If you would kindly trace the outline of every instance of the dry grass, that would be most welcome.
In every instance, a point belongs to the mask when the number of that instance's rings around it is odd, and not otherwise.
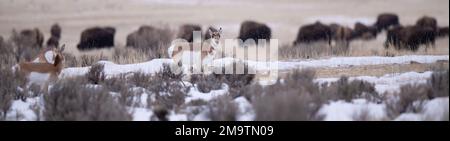
[[[102,64],[94,64],[94,66],[93,64],[86,75],[87,80],[91,83],[94,84],[99,84],[105,80],[106,78],[106,76],[104,72],[104,65]]]
[[[345,76],[351,77],[362,76],[375,76],[379,77],[387,74],[396,73],[402,73],[414,71],[414,72],[437,71],[447,70],[449,67],[448,61],[442,60],[435,63],[425,64],[414,62],[412,62],[409,64],[383,65],[375,65],[353,66],[346,67],[330,68],[326,68],[316,69],[316,76],[319,78],[327,78]],[[279,76],[283,78],[292,71],[280,71]]]
[[[47,95],[44,95],[44,100],[45,102],[43,114],[43,119],[50,121],[106,121],[113,120],[111,121],[124,120],[131,120],[131,115],[127,112],[126,108],[114,100],[114,98],[110,95],[106,89],[93,87],[89,87],[85,86],[86,80],[79,78],[69,79],[62,80],[55,84]]]
[[[0,82],[0,121],[6,119],[6,115],[9,110],[10,110],[12,102],[12,100],[22,99],[22,97],[24,94],[24,92],[19,90],[18,91],[18,87],[24,87],[26,83],[26,79],[23,77],[21,77],[19,73],[15,72],[14,72],[10,69],[0,69],[0,78],[2,79]]]
[[[374,84],[366,82],[361,80],[356,80],[350,81],[349,82],[348,77],[342,76],[338,81],[327,84],[327,83],[323,84],[322,91],[327,94],[333,97],[331,98],[335,100],[339,100],[341,99],[350,102],[354,99],[360,98],[364,98],[369,100],[372,101],[380,101],[381,99],[378,94],[375,90]],[[324,85],[329,85],[327,86]]]
[[[209,112],[209,116],[212,121],[235,121],[237,117],[236,117],[238,112],[237,111],[237,105],[232,101],[233,99],[229,96],[225,95],[217,98],[210,102],[208,106]]]
[[[264,120],[262,121],[271,120],[281,121],[290,120],[317,120],[319,119],[315,116],[320,106],[323,102],[323,98],[320,94],[319,87],[318,85],[312,82],[314,77],[314,71],[308,70],[303,71],[296,71],[289,75],[289,77],[283,82],[277,82],[276,84],[268,86],[264,88],[263,95],[257,96],[251,100],[253,104],[256,114],[256,120]]]
[[[312,81],[315,79],[315,71],[311,70],[297,70],[287,75],[282,83],[279,79],[275,84],[263,87],[256,84],[245,87],[241,90],[239,94],[246,97],[253,104],[256,114],[256,120],[277,120],[275,121],[284,120],[321,120],[323,117],[316,115],[321,106],[331,101],[340,100],[350,101],[356,98],[364,98],[370,101],[379,101],[378,93],[375,91],[374,84],[359,80],[349,81],[346,77],[342,77],[339,81],[328,84],[326,83],[320,85]],[[362,114],[360,118],[364,118]]]
[[[361,40],[355,40],[350,42],[350,46],[348,48],[342,47],[336,47],[335,45],[329,46],[325,43],[320,42],[307,45],[303,44],[298,46],[284,45],[280,46],[279,53],[279,59],[285,60],[294,59],[298,59],[319,58],[335,56],[386,56],[393,57],[391,56],[414,55],[448,55],[449,50],[448,45],[448,37],[443,38],[439,38],[436,42],[436,46],[431,48],[425,49],[425,46],[421,46],[418,51],[401,50],[397,50],[392,47],[390,48],[384,48],[382,43],[385,37],[381,35],[378,39],[365,41]]]
[[[423,104],[425,100],[430,100],[439,97],[449,97],[449,72],[447,69],[446,71],[436,72],[433,73],[431,78],[428,79],[426,84],[408,84],[401,87],[399,92],[395,94],[398,99],[396,100],[386,100],[386,103],[388,114],[390,117],[394,118],[403,113],[418,113],[422,111]]]
[[[78,57],[70,53],[64,52],[65,58],[65,63],[66,67],[83,67],[90,66],[96,63],[101,60],[104,60],[111,61],[117,64],[130,64],[139,63],[151,60],[156,58],[160,58],[167,57],[166,49],[165,49],[161,46],[153,50],[145,50],[130,48],[119,47],[115,47],[113,48],[111,53],[110,54],[106,52],[104,53],[102,52],[98,54],[88,54],[82,55]]]

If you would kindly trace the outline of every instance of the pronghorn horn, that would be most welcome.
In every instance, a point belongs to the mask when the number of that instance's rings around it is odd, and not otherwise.
[[[65,48],[65,44],[63,44],[60,49],[60,52],[64,51]]]

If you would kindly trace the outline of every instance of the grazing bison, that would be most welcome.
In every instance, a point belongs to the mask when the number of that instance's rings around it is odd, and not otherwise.
[[[335,35],[335,34],[339,27],[340,27],[342,26],[336,23],[333,23],[329,25],[330,31],[331,29],[331,34],[334,35]]]
[[[155,47],[159,47],[160,45],[169,44],[172,38],[172,36],[171,32],[158,28],[151,26],[143,25],[145,26],[142,26],[136,31],[129,34],[126,39],[126,46],[128,47],[132,47],[142,49],[154,49]]]
[[[399,18],[396,14],[390,13],[382,13],[384,14],[380,14],[377,18],[377,22],[376,20],[375,26],[377,27],[377,31],[380,32],[387,29],[391,26],[395,26],[399,25]]]
[[[40,30],[36,28],[32,29],[28,29],[22,30],[19,34],[14,31],[13,30],[13,34],[14,38],[13,39],[15,43],[19,46],[24,47],[28,47],[41,48],[43,45],[44,40],[44,36],[42,32],[40,32]]]
[[[181,26],[178,32],[177,38],[179,38],[187,40],[189,42],[193,42],[194,38],[193,37],[193,32],[195,31],[199,31],[201,32],[202,30],[200,25],[190,24],[186,24]]]
[[[58,47],[59,45],[59,38],[54,36],[51,36],[47,41],[46,43],[47,47]]]
[[[317,41],[327,41],[329,45],[331,45],[332,33],[332,31],[330,27],[323,24],[319,22],[316,22],[316,23],[308,25],[302,26],[299,30],[297,37],[293,44],[296,45],[300,43],[309,43]]]
[[[57,24],[52,25],[50,30],[51,36],[59,38],[61,37],[61,26],[60,28],[59,24],[55,23]]]
[[[427,46],[431,44],[433,47],[435,42],[436,33],[432,28],[428,27],[413,26],[410,26],[406,27],[396,27],[392,29],[389,29],[387,33],[387,37],[385,43],[385,47],[390,47],[388,46],[393,44],[396,49],[409,49],[413,51],[416,51],[420,45],[425,45]]]
[[[447,26],[448,27],[443,27],[439,28],[437,33],[439,37],[441,37],[448,36],[449,32],[449,27]]]
[[[61,28],[58,24],[54,24],[54,26],[53,24],[50,30],[51,36],[47,41],[46,43],[47,47],[51,47],[50,46],[54,47],[58,47],[59,45],[59,41],[61,37]]]
[[[114,45],[115,28],[111,27],[94,27],[84,30],[81,34],[81,36],[79,44],[77,46],[78,49],[91,49],[96,48],[113,47]]]
[[[238,38],[245,42],[248,39],[253,39],[257,44],[259,39],[264,39],[267,41],[269,41],[272,35],[271,34],[271,30],[267,25],[253,21],[244,21],[241,25]]]
[[[377,28],[373,26],[367,26],[362,23],[358,22],[354,25],[353,37],[354,36],[356,38],[360,38],[366,40],[372,39],[376,38],[377,34]]]
[[[351,29],[347,27],[341,26],[339,27],[338,27],[334,35],[333,34],[333,39],[336,41],[337,45],[344,46],[344,47],[348,47],[350,40],[352,40],[353,36],[353,32],[352,29]]]
[[[425,16],[423,17],[417,20],[419,21],[416,22],[416,26],[423,27],[429,27],[436,31],[437,31],[438,27],[437,29],[437,20],[435,18],[427,16]]]

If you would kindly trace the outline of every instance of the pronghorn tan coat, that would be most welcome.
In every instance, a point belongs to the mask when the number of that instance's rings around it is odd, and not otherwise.
[[[48,78],[45,83],[42,87],[45,91],[47,91],[48,85],[49,83],[53,83],[57,80],[59,75],[64,67],[64,58],[62,54],[61,53],[64,49],[64,45],[60,50],[56,49],[41,51],[41,52],[35,60],[38,60],[38,62],[20,62],[17,67],[18,67],[20,73],[28,78],[30,78],[31,73],[38,73],[48,75]],[[43,54],[48,51],[52,51],[54,54],[53,63],[48,63]]]

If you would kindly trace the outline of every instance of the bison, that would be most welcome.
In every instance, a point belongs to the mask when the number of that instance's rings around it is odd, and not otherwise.
[[[438,30],[437,25],[437,20],[435,18],[427,16],[425,16],[417,20],[416,25],[416,26],[423,27],[429,27],[436,31]]]
[[[177,36],[177,38],[179,38],[187,40],[189,42],[193,42],[194,38],[193,37],[193,32],[196,31],[200,31],[201,33],[202,29],[200,25],[190,24],[184,24],[186,25],[182,25],[179,30]]]
[[[51,36],[47,41],[46,44],[49,48],[51,46],[54,47],[58,47],[59,45],[59,41],[61,37],[61,28],[57,23],[53,25],[52,26],[50,30]]]
[[[14,29],[13,34],[14,38],[13,39],[15,43],[19,46],[24,47],[28,47],[41,48],[43,45],[44,40],[44,36],[42,32],[39,29],[35,28],[33,29],[27,29],[23,30],[19,33],[17,33]]]
[[[47,41],[46,43],[47,47],[58,47],[59,45],[59,38],[54,36],[51,36]]]
[[[377,31],[380,32],[383,30],[385,30],[392,26],[398,26],[400,24],[398,15],[391,13],[382,13],[384,14],[380,14],[377,18],[377,22],[376,20],[375,26],[377,27]]]
[[[114,45],[115,28],[111,27],[94,27],[84,30],[81,34],[80,41],[78,45],[77,44],[77,48],[82,50],[87,49],[100,48],[109,47],[113,47]]]
[[[57,24],[52,25],[50,30],[51,36],[59,38],[61,37],[61,26],[60,28],[59,24],[55,23]]]
[[[316,23],[300,27],[297,37],[293,44],[296,45],[300,43],[309,43],[317,41],[327,41],[329,45],[331,45],[332,33],[332,31],[330,27],[319,22],[316,22]]]
[[[413,51],[417,50],[419,46],[425,44],[426,46],[430,45],[434,46],[436,34],[436,32],[430,27],[413,26],[401,27],[400,26],[388,30],[387,35],[387,37],[385,43],[385,47],[389,47],[389,45],[393,45],[397,49],[409,49]]]
[[[267,25],[253,21],[244,21],[241,25],[238,38],[242,40],[243,41],[247,41],[245,40],[251,39],[255,41],[257,43],[259,39],[264,39],[267,41],[269,41],[272,35],[271,30]]]
[[[354,38],[360,38],[366,40],[372,39],[376,38],[377,34],[377,28],[373,26],[369,26],[362,24],[364,23],[357,22],[356,24],[355,22],[353,34]]]
[[[353,38],[353,33],[352,29],[348,28],[349,27],[340,26],[338,28],[333,36],[333,38],[336,42],[336,45],[342,46],[346,48],[348,48],[350,40],[354,39]]]
[[[448,36],[449,32],[449,27],[447,26],[448,27],[443,27],[439,28],[437,33],[439,37],[441,37]]]
[[[164,29],[156,28],[152,26],[151,26],[143,25],[145,26],[141,26],[138,30],[131,33],[127,36],[126,41],[126,46],[128,47],[132,47],[142,49],[155,49],[155,47],[158,47],[163,44],[169,44],[172,38],[172,36],[171,32]]]

